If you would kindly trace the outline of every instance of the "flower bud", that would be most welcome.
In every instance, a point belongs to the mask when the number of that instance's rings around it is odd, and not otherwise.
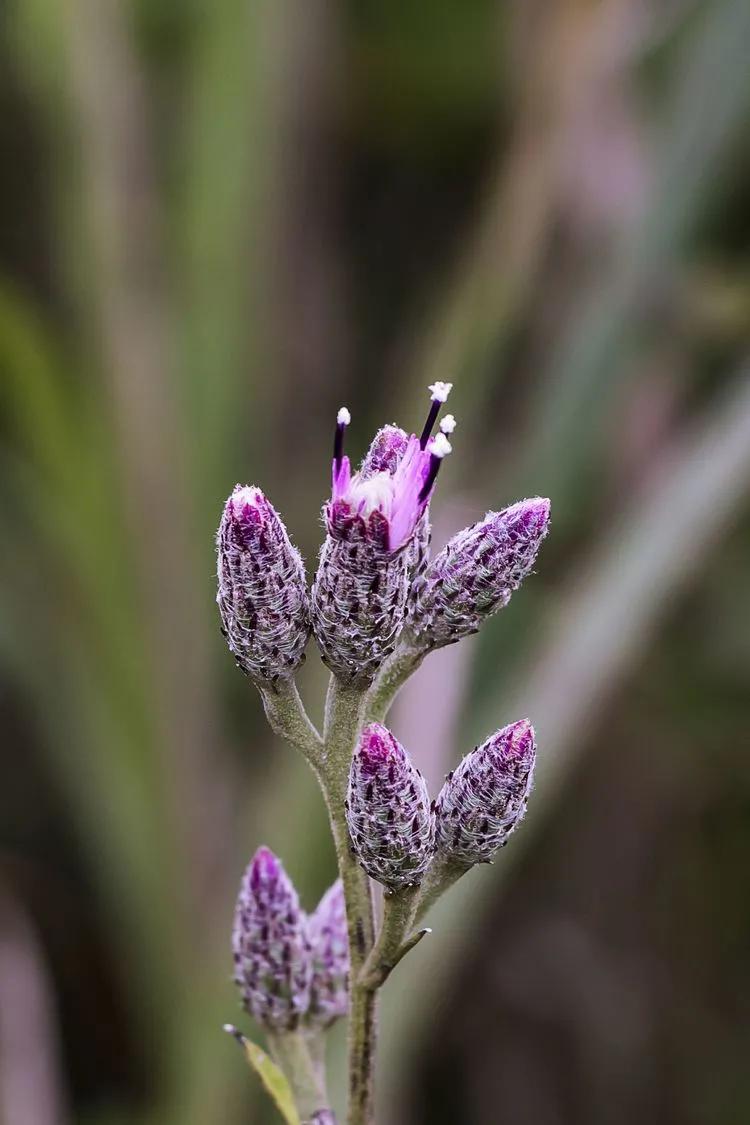
[[[218,604],[228,645],[242,671],[256,681],[270,683],[291,677],[304,659],[304,649],[310,632],[308,599],[303,562],[297,550],[292,546],[281,518],[259,488],[237,485],[226,504],[217,536],[218,560]]]
[[[346,811],[347,823],[354,850],[364,870],[373,878],[392,889],[419,883],[433,854],[433,822],[428,791],[422,775],[410,761],[406,752],[390,731],[379,723],[370,723],[363,731],[351,764]]]
[[[532,783],[536,752],[534,729],[527,720],[521,720],[496,732],[487,741],[463,758],[456,770],[449,774],[435,802],[435,836],[438,849],[453,858],[469,865],[489,861],[497,850],[503,846],[524,815]]]
[[[506,605],[533,566],[541,543],[547,533],[549,524],[549,500],[538,497],[521,501],[498,513],[488,513],[482,521],[458,533],[430,563],[421,579],[417,579],[413,593],[415,603],[410,627],[417,639],[427,648],[442,647],[476,631],[489,616]]]
[[[281,863],[269,849],[261,846],[254,856],[243,877],[237,902],[233,930],[234,979],[240,990],[244,1007],[268,1030],[275,1032],[294,1030],[308,1007],[312,975],[312,963],[305,915],[300,909],[297,894]]]
[[[348,1007],[349,954],[346,911],[341,880],[337,880],[323,896],[314,913],[308,918],[308,937],[311,947],[313,972],[307,1021],[309,1025],[326,1028],[337,1019],[346,1015]]]

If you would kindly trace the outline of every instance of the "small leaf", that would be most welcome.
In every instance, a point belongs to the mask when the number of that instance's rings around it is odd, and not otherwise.
[[[287,1125],[300,1125],[300,1120],[289,1084],[283,1073],[267,1054],[231,1024],[226,1024],[223,1029],[234,1037],[243,1049],[248,1063],[255,1071],[279,1110]]]

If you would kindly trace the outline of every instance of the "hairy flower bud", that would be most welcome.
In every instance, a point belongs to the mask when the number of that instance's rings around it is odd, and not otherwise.
[[[487,741],[463,758],[456,770],[449,774],[435,802],[435,836],[438,849],[463,863],[472,864],[489,861],[497,850],[503,846],[524,815],[532,783],[536,752],[534,729],[527,720],[521,720],[496,732]]]
[[[414,609],[411,621],[412,632],[425,647],[442,647],[477,631],[482,623],[497,610],[505,606],[532,568],[542,541],[547,534],[549,523],[549,500],[538,497],[521,501],[498,513],[488,513],[483,520],[458,533],[431,562],[413,590]]]
[[[384,426],[380,429],[373,440],[360,468],[360,476],[366,480],[381,472],[386,472],[391,475],[395,472],[405,453],[408,443],[408,436],[404,430],[394,424]]]
[[[364,870],[373,878],[392,889],[419,883],[433,853],[433,822],[428,791],[422,775],[410,761],[406,752],[390,731],[379,723],[371,723],[364,729],[352,760],[346,806],[346,817],[353,848]]]
[[[410,582],[424,550],[424,539],[430,536],[425,514],[441,462],[452,449],[443,431],[431,438],[432,427],[450,388],[443,384],[435,384],[429,416],[421,437],[408,436],[396,426],[385,426],[376,436],[359,472],[352,475],[349,459],[343,453],[344,434],[351,417],[343,406],[338,414],[332,473],[332,497],[323,510],[327,533],[313,587],[311,603],[313,630],[325,664],[344,682],[368,684],[384,660],[393,651],[404,622]]]
[[[282,520],[259,488],[237,485],[226,504],[217,536],[218,560],[218,604],[228,645],[242,671],[256,681],[270,683],[291,677],[304,659],[304,649],[310,633],[308,600],[304,568],[300,555],[290,542]]]
[[[233,930],[234,979],[240,990],[244,1006],[265,1029],[275,1032],[293,1030],[308,1007],[312,975],[312,962],[305,915],[300,909],[297,894],[281,863],[268,848],[260,847],[254,856],[243,877],[237,902]]]
[[[349,953],[346,911],[341,880],[337,880],[323,896],[316,910],[308,919],[308,936],[312,953],[313,972],[307,1021],[309,1025],[325,1028],[348,1012]]]

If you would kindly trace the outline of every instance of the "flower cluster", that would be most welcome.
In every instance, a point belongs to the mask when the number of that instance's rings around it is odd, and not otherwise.
[[[450,773],[432,808],[425,781],[393,734],[380,724],[372,723],[363,730],[352,760],[346,806],[347,822],[353,849],[367,873],[391,891],[420,882],[437,852],[467,866],[489,861],[522,819],[532,782],[536,751],[534,730],[526,719],[501,729],[464,758],[456,770]]]
[[[341,884],[337,881],[326,893],[310,918],[300,908],[297,892],[278,858],[267,847],[260,847],[243,875],[235,912],[233,935],[234,977],[246,1009],[262,1026],[274,1033],[292,1031],[300,1025],[325,1028],[347,1012],[349,960],[345,912]]]
[[[356,470],[343,450],[351,415],[345,406],[337,414],[333,453],[331,493],[322,510],[325,535],[315,576],[309,591],[303,563],[276,511],[258,487],[237,485],[225,505],[217,537],[218,602],[223,633],[239,667],[261,690],[269,722],[307,756],[325,793],[342,875],[308,917],[280,861],[264,846],[257,851],[242,878],[233,930],[234,975],[245,1007],[271,1035],[271,1047],[296,1094],[304,1121],[336,1125],[325,1096],[320,1035],[348,1011],[350,988],[357,1019],[352,1034],[350,1089],[358,1100],[358,1120],[370,1119],[374,1005],[360,1004],[363,994],[374,991],[426,931],[412,931],[413,923],[446,888],[472,866],[490,861],[522,820],[533,779],[536,752],[535,733],[526,719],[502,728],[463,758],[432,802],[424,779],[390,729],[371,718],[384,716],[396,690],[429,652],[473,633],[508,601],[531,571],[549,527],[550,501],[541,497],[522,500],[460,531],[431,559],[430,502],[457,423],[452,414],[441,414],[452,385],[438,382],[431,386],[428,416],[419,434],[386,424],[378,432]],[[311,633],[333,678],[322,737],[309,721],[293,682]],[[386,888],[380,931],[375,930],[368,875]]]

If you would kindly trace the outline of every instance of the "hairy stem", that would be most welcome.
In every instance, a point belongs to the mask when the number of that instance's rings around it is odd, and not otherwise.
[[[281,681],[275,690],[269,687],[259,687],[265,713],[272,730],[287,741],[313,763],[321,759],[323,751],[323,740],[308,716],[294,681]]]
[[[438,851],[434,857],[422,881],[419,900],[416,906],[415,916],[417,920],[421,920],[437,900],[473,866],[458,861],[442,852]]]
[[[334,1122],[334,1118],[329,1103],[324,1080],[312,1057],[307,1039],[301,1031],[285,1034],[268,1034],[268,1042],[271,1053],[288,1080],[292,1090],[302,1123],[325,1121]]]
[[[421,664],[428,651],[404,642],[384,665],[369,692],[367,702],[367,721],[384,722],[395,697],[400,689]]]
[[[364,988],[375,990],[381,986],[404,955],[416,942],[407,941],[407,936],[412,927],[419,899],[420,887],[408,887],[385,896],[382,922],[380,932],[360,975],[358,983]]]
[[[373,1120],[374,1093],[373,1088],[377,1001],[373,991],[362,987],[356,982],[374,942],[374,914],[370,881],[358,864],[350,848],[344,805],[352,755],[364,718],[366,693],[360,688],[343,685],[332,676],[327,697],[323,757],[318,773],[327,804],[346,904],[351,966],[351,991],[349,1025],[349,1125],[369,1125]]]

